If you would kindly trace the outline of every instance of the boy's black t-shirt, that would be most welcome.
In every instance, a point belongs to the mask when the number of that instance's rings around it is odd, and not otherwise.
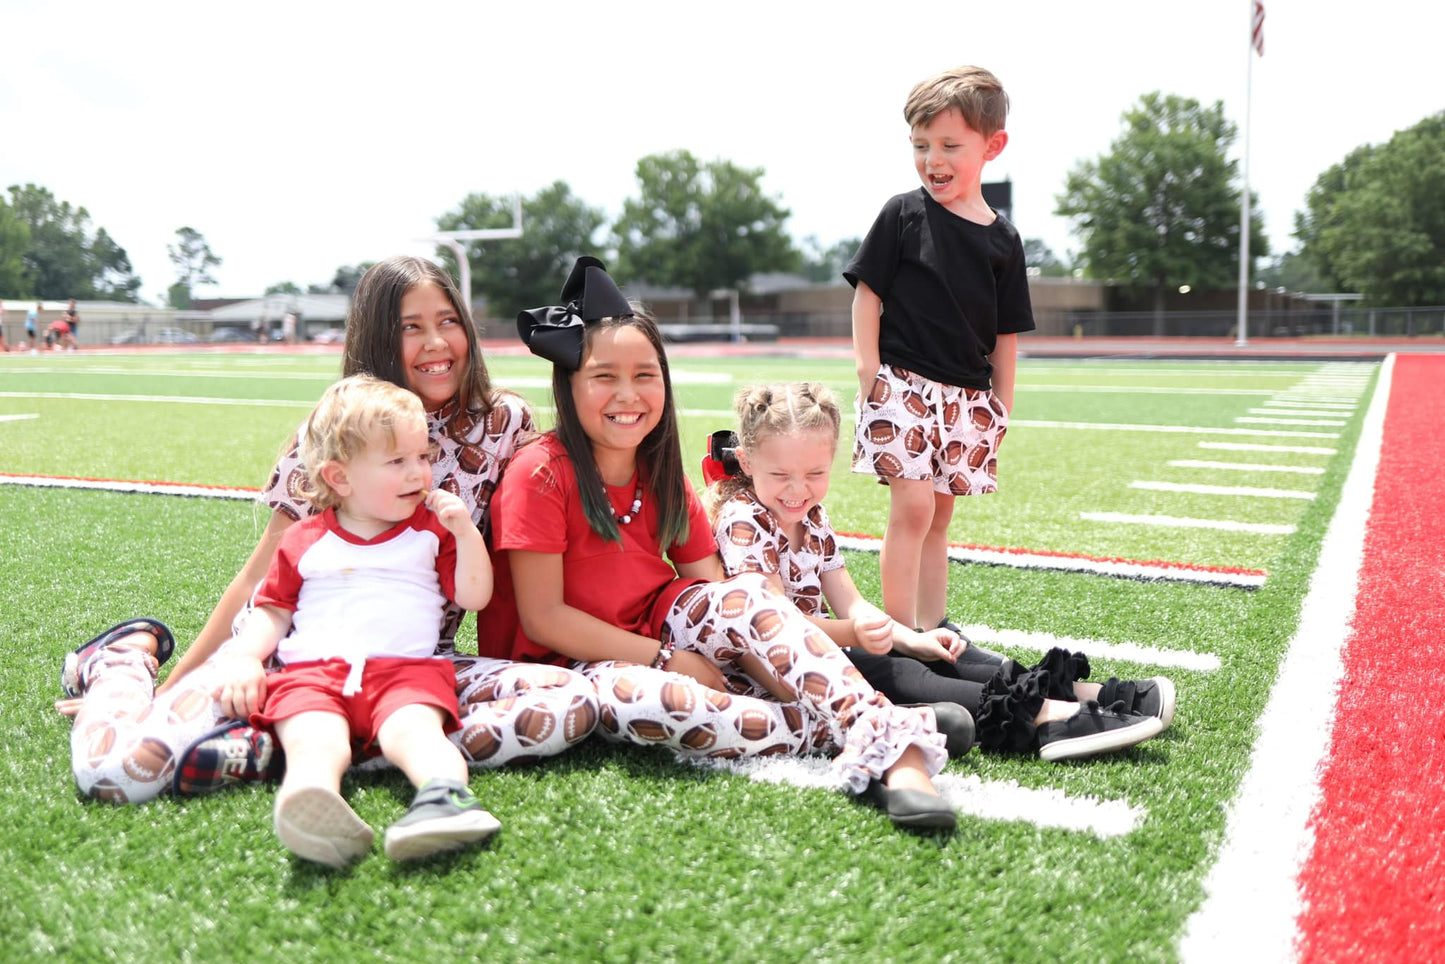
[[[866,283],[883,302],[879,339],[880,360],[945,384],[989,390],[992,367],[986,357],[995,350],[997,335],[1034,330],[1022,241],[1015,227],[1000,214],[991,225],[976,224],[947,211],[921,188],[889,199],[843,274],[850,284]]]

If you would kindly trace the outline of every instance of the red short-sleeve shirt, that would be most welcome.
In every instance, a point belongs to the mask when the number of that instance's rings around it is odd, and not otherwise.
[[[697,493],[687,484],[689,530],[686,542],[664,549],[658,541],[656,504],[644,493],[642,507],[629,524],[619,526],[622,544],[603,539],[592,530],[584,513],[573,464],[555,435],[549,434],[517,451],[491,503],[494,546],[499,552],[512,549],[563,555],[563,602],[612,625],[651,638],[660,638],[663,622],[677,595],[698,580],[680,579],[671,563],[685,564],[702,560],[717,551],[710,527]],[[518,626],[511,658],[558,661],[561,657],[526,637]],[[607,488],[617,514],[626,514],[634,497],[634,485]],[[510,587],[510,573],[498,582]]]

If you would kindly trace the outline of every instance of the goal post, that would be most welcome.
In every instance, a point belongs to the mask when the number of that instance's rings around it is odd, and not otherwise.
[[[513,200],[513,227],[448,231],[441,231],[416,239],[420,241],[434,243],[448,248],[454,255],[458,264],[458,284],[470,314],[472,307],[471,272],[469,260],[463,242],[515,239],[523,236],[522,200],[519,193]]]

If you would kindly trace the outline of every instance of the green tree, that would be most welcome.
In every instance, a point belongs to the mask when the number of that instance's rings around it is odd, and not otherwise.
[[[25,257],[30,245],[30,233],[28,225],[18,217],[4,197],[0,197],[0,291],[11,297],[29,297],[31,293],[26,275]]]
[[[573,194],[566,182],[558,180],[522,201],[523,236],[515,239],[464,243],[471,270],[473,296],[484,297],[490,315],[510,318],[523,309],[555,303],[566,276],[579,255],[596,253],[593,238],[606,219],[601,210],[591,207]],[[445,231],[473,230],[513,227],[513,203],[511,198],[475,192],[465,197],[457,208],[437,218],[437,229]],[[438,248],[438,257],[455,278],[459,269],[449,249]]]
[[[1026,266],[1032,269],[1037,269],[1039,275],[1045,277],[1068,277],[1071,273],[1071,267],[1056,256],[1052,250],[1043,240],[1035,238],[1023,239]]]
[[[1274,259],[1259,270],[1258,281],[1269,289],[1282,288],[1290,292],[1333,293],[1339,290],[1334,281],[1308,256],[1300,252],[1287,252]]]
[[[1359,147],[1321,175],[1306,197],[1306,210],[1297,216],[1295,235],[1302,243],[1302,253],[1343,289],[1363,294],[1367,304],[1383,306],[1445,305],[1445,111],[1400,131],[1383,145]]]
[[[862,243],[862,239],[854,237],[838,241],[832,245],[824,248],[816,235],[810,235],[804,239],[801,247],[802,273],[811,281],[821,283],[833,281],[841,281],[842,272]]]
[[[127,254],[103,228],[92,234],[88,210],[58,200],[48,189],[32,184],[9,186],[14,215],[28,227],[29,244],[23,259],[31,296],[42,298],[98,298],[134,301],[141,281],[134,273]]]
[[[1122,116],[1124,130],[1103,156],[1078,163],[1066,178],[1065,191],[1056,197],[1056,213],[1072,219],[1084,247],[1079,256],[1088,275],[1153,292],[1157,333],[1161,333],[1164,291],[1184,283],[1198,289],[1231,287],[1237,284],[1241,191],[1236,182],[1238,164],[1225,156],[1236,135],[1236,126],[1225,118],[1221,101],[1205,108],[1196,100],[1155,92],[1147,94]],[[1269,254],[1262,220],[1257,211],[1251,222],[1251,259]]]
[[[617,254],[616,272],[619,278],[689,288],[702,298],[714,289],[742,287],[753,273],[764,271],[796,271],[802,262],[783,226],[791,212],[763,193],[759,183],[764,170],[743,168],[721,159],[702,164],[686,149],[643,157],[636,165],[640,196],[626,200],[613,230]]]
[[[376,263],[368,261],[355,265],[344,265],[337,268],[330,285],[330,290],[348,295],[353,293],[361,278]]]
[[[298,285],[291,281],[281,281],[267,286],[264,293],[266,295],[278,294],[287,295],[299,295],[304,293],[303,289]]]
[[[203,235],[193,228],[186,226],[176,230],[177,243],[167,246],[168,255],[177,272],[177,282],[169,288],[168,296],[172,307],[189,308],[196,287],[203,285],[214,285],[216,282],[209,269],[222,265],[222,259],[213,253]]]

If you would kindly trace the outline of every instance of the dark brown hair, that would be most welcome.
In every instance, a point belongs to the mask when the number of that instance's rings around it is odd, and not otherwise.
[[[635,327],[644,334],[658,355],[665,391],[664,410],[658,424],[640,443],[637,454],[639,478],[657,504],[659,543],[665,547],[684,544],[689,536],[689,517],[675,405],[667,356],[654,318],[644,306],[633,302],[633,317],[607,318],[585,326],[583,354],[584,363],[598,332],[621,327]],[[573,463],[585,514],[592,529],[605,540],[621,542],[621,535],[592,453],[592,444],[580,423],[572,395],[571,380],[574,372],[553,364],[553,392],[556,408],[556,433]]]
[[[493,394],[488,372],[479,347],[475,325],[465,302],[449,274],[433,262],[413,256],[395,256],[378,263],[363,275],[353,295],[348,315],[343,360],[343,376],[370,374],[410,390],[409,380],[402,364],[400,312],[403,296],[419,285],[432,284],[444,293],[462,321],[467,343],[467,356],[456,399],[458,413],[469,412],[483,417],[491,411]],[[454,428],[457,419],[454,414],[446,426],[446,434],[459,442],[466,441]]]

